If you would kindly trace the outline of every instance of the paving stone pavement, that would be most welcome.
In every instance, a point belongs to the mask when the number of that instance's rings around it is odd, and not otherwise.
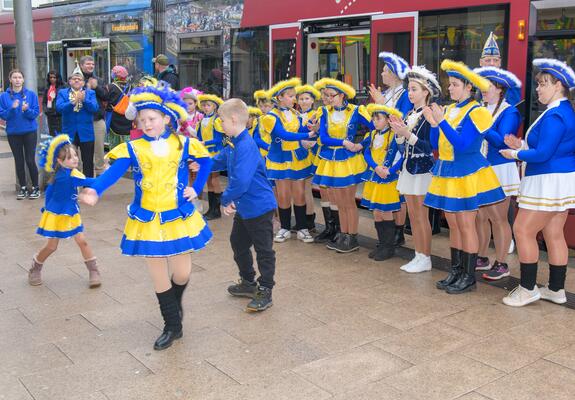
[[[230,217],[211,223],[215,238],[204,251],[194,255],[191,283],[185,295],[184,338],[164,352],[156,352],[151,347],[163,324],[143,259],[121,257],[118,247],[133,184],[125,179],[109,191],[95,208],[82,207],[87,238],[100,261],[103,287],[89,290],[82,258],[73,241],[65,241],[45,265],[43,286],[29,287],[25,275],[31,259],[44,240],[34,234],[42,201],[15,201],[13,161],[10,157],[0,159],[0,399],[9,400],[243,399],[269,398],[278,400],[369,399],[440,399],[491,400],[571,399],[575,390],[575,311],[541,301],[520,309],[509,308],[499,302],[505,291],[481,283],[475,292],[453,297],[435,289],[434,282],[445,274],[439,271],[409,276],[398,269],[405,260],[395,259],[380,263],[368,259],[366,248],[349,255],[337,255],[318,245],[290,241],[277,246],[277,286],[274,292],[274,307],[259,315],[243,312],[247,300],[228,297],[225,289],[237,276],[228,241]],[[446,257],[449,250],[445,235],[434,238],[433,254]],[[367,215],[362,213],[362,234],[373,235],[373,229]],[[9,152],[6,142],[0,141],[0,153]],[[574,290],[572,269],[567,289]],[[547,276],[543,270],[539,280],[544,282]]]

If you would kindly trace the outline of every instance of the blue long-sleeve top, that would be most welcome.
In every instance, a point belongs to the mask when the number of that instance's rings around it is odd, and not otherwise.
[[[413,109],[413,104],[409,99],[408,92],[406,89],[402,94],[398,100],[395,105],[395,108],[399,110],[403,115],[405,118],[409,112]]]
[[[487,153],[486,157],[491,165],[499,165],[507,163],[513,163],[516,161],[507,159],[500,154],[499,150],[509,148],[504,142],[505,136],[510,134],[516,136],[521,124],[521,116],[518,110],[513,106],[509,106],[502,111],[489,129],[485,133],[485,139],[488,143]]]
[[[76,133],[78,135],[80,142],[90,142],[95,140],[93,125],[94,115],[99,109],[99,105],[94,91],[90,89],[85,89],[85,97],[81,108],[78,112],[74,111],[74,105],[70,100],[70,94],[71,88],[66,88],[58,91],[56,102],[56,111],[62,115],[62,133],[68,134],[73,142]]]
[[[36,120],[39,114],[38,98],[36,94],[28,89],[24,88],[19,92],[15,92],[9,87],[8,90],[0,95],[0,119],[6,120],[6,131],[7,135],[20,135],[32,132],[36,132],[38,127]],[[11,106],[15,100],[19,100],[19,106],[15,108]],[[22,106],[25,101],[28,105],[28,109],[22,112]]]
[[[525,176],[554,173],[565,173],[575,171],[575,112],[570,102],[566,98],[549,105],[544,113],[530,128],[527,135],[527,142],[529,149],[519,151],[516,158],[527,162]]]
[[[47,211],[55,214],[72,216],[80,212],[77,200],[77,188],[86,186],[89,187],[95,183],[95,178],[87,178],[80,172],[76,169],[70,169],[62,167],[55,174],[53,180],[48,186],[45,193],[45,204],[42,211]]]
[[[271,161],[277,163],[283,163],[288,161],[292,161],[294,156],[299,160],[303,160],[309,155],[309,151],[301,145],[300,141],[309,139],[309,132],[308,128],[302,125],[300,119],[295,111],[290,109],[287,110],[283,109],[275,108],[261,118],[261,123],[264,130],[270,133],[271,141],[267,158]],[[282,114],[285,110],[291,112],[291,120],[288,121]]]
[[[244,219],[255,218],[275,209],[277,205],[270,182],[267,178],[265,164],[255,142],[246,129],[237,136],[231,138],[232,143],[212,159],[218,168],[226,167],[228,174],[228,185],[221,198],[223,207],[233,202],[240,217]]]

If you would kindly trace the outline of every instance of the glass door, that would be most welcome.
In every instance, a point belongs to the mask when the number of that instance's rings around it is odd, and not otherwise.
[[[110,63],[110,39],[92,39],[92,54],[90,54],[94,57],[95,65],[95,72],[98,77],[104,80],[105,84],[106,83],[110,82],[110,72],[111,68]]]
[[[179,36],[179,46],[178,61],[180,80],[181,86],[193,86],[205,92],[222,96],[223,92],[223,43],[221,31],[210,31],[212,32],[192,33]]]
[[[300,55],[301,51],[301,40],[300,23],[289,23],[291,24],[270,25],[270,32],[269,36],[270,44],[270,56],[269,85],[270,87],[277,82],[282,80],[301,75]]]

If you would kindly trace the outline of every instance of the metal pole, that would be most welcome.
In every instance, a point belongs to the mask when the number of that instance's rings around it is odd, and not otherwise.
[[[19,0],[14,2],[14,16],[16,39],[16,51],[19,69],[24,73],[25,79],[25,87],[28,89],[37,93],[37,63],[35,53],[35,46],[33,25],[31,0]]]

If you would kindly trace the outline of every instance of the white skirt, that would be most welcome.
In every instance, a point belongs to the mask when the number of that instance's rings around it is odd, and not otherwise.
[[[556,173],[527,176],[522,179],[519,192],[518,205],[521,208],[540,211],[557,212],[561,212],[571,208],[575,208],[575,171],[568,173]]]
[[[504,192],[507,197],[512,196],[516,196],[519,194],[520,180],[519,170],[515,162],[514,162],[497,165],[492,167],[497,177]]]
[[[404,168],[401,172],[398,181],[397,186],[397,190],[403,195],[411,195],[422,196],[427,194],[429,185],[430,185],[432,178],[432,174],[430,173],[418,174],[414,175],[410,173]]]

